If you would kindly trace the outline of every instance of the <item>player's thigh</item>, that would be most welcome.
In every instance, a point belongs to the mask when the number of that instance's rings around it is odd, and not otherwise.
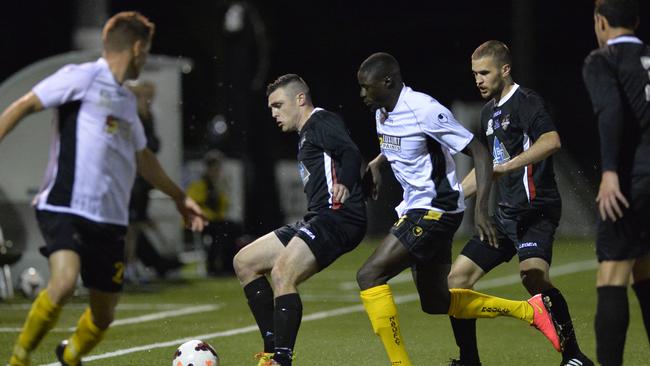
[[[448,311],[449,303],[449,291],[447,281],[447,277],[450,272],[451,263],[447,262],[434,259],[427,263],[417,263],[412,268],[412,273],[420,299],[422,310],[431,314],[443,314]]]
[[[615,261],[611,260],[607,261],[600,261],[597,274],[597,287],[608,286],[627,286],[636,260],[630,259],[628,260],[619,260]]]
[[[399,239],[392,234],[388,234],[365,262],[359,270],[357,276],[357,280],[362,290],[385,283],[386,281],[400,273],[412,264],[412,259],[409,252]]]
[[[58,250],[49,255],[48,262],[49,260],[50,277],[48,283],[48,294],[54,303],[61,304],[67,300],[73,293],[76,286],[77,279],[80,273],[81,265],[81,260],[79,254],[71,250]]]
[[[471,259],[462,254],[460,254],[453,263],[447,280],[449,288],[473,288],[474,284],[481,278],[483,277],[485,273],[479,265]]]
[[[497,247],[490,245],[486,240],[482,241],[477,235],[473,236],[466,244],[461,251],[460,255],[466,258],[478,267],[482,271],[481,276],[489,272],[494,268],[505,262],[509,262],[517,252],[515,244],[502,230],[497,223]],[[474,273],[475,276],[470,279],[476,281],[481,278],[474,278],[479,273]],[[456,271],[452,268],[452,274]]]
[[[270,232],[254,241],[243,248],[238,252],[234,259],[235,270],[239,272],[246,271],[257,273],[268,273],[273,267],[278,257],[285,247],[278,237],[275,232]]]
[[[290,241],[286,247],[277,257],[275,264],[271,273],[274,283],[283,286],[287,285],[292,286],[298,285],[319,271],[319,267],[315,256],[310,248],[302,238],[295,236]]]
[[[99,328],[104,329],[108,327],[114,318],[115,310],[121,295],[119,292],[107,292],[91,288],[89,291],[89,300],[94,322]]]

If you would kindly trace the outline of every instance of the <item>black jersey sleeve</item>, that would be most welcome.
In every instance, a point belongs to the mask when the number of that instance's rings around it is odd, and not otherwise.
[[[352,190],[355,184],[360,178],[360,173],[362,158],[360,151],[352,140],[343,122],[339,121],[330,121],[321,124],[316,128],[318,137],[314,142],[322,147],[324,151],[331,152],[334,159],[340,163],[341,169],[337,173],[338,181],[345,186],[348,190]]]
[[[549,132],[556,131],[556,127],[543,99],[538,95],[532,93],[522,100],[522,104],[519,109],[520,119],[521,123],[525,125],[528,134],[535,142],[542,135]]]
[[[594,112],[597,117],[600,139],[602,171],[612,170],[616,172],[619,162],[619,153],[622,142],[624,124],[623,117],[623,105],[618,84],[615,73],[607,63],[604,57],[596,53],[592,53],[585,61],[583,68],[583,78],[591,99]]]

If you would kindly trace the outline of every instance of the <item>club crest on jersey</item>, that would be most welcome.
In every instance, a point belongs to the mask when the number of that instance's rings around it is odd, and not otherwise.
[[[115,134],[119,132],[119,130],[120,124],[118,119],[110,115],[106,117],[105,127],[105,131],[110,134]]]
[[[385,135],[379,135],[379,138],[380,148],[386,150],[397,151],[401,151],[401,137],[392,136],[383,134]]]
[[[305,165],[301,162],[299,162],[298,167],[300,176],[304,186],[308,183],[310,175],[310,173]]]
[[[501,122],[501,126],[503,130],[507,130],[508,127],[510,123],[510,114],[506,114],[503,118]]]
[[[439,122],[444,123],[448,122],[448,118],[446,114],[442,113],[439,113],[437,117]]]

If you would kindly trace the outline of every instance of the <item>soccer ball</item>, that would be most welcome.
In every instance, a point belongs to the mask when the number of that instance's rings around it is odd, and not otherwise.
[[[211,345],[205,342],[198,340],[191,340],[180,345],[176,351],[173,358],[172,366],[219,366],[219,359],[217,353]]]
[[[21,291],[27,298],[33,299],[37,296],[40,291],[44,286],[44,281],[42,277],[38,271],[34,267],[29,267],[22,272],[19,278],[19,283]]]

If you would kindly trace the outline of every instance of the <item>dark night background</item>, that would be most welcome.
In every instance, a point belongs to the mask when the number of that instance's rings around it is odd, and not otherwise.
[[[371,159],[378,151],[372,116],[359,99],[355,73],[360,63],[373,52],[387,51],[399,60],[406,85],[431,95],[447,106],[455,100],[480,101],[470,70],[469,58],[473,50],[486,39],[498,39],[509,45],[513,54],[515,81],[540,93],[550,105],[563,141],[563,148],[577,160],[589,179],[596,177],[598,146],[595,123],[581,76],[582,63],[586,55],[597,46],[593,30],[593,4],[592,0],[430,1],[247,1],[264,26],[269,58],[269,69],[263,82],[264,86],[280,74],[299,73],[310,85],[316,105],[337,112],[343,116],[366,159]],[[229,140],[219,142],[219,147],[232,157],[244,157],[263,177],[273,159],[295,157],[295,135],[281,133],[270,118],[263,89],[253,91],[249,85],[261,58],[249,11],[245,29],[236,35],[223,32],[224,12],[232,2],[214,1],[106,0],[108,16],[123,10],[139,10],[157,24],[152,53],[192,58],[195,70],[184,77],[183,127],[186,158],[196,157],[214,143],[205,137],[205,124],[216,114],[225,114],[231,125]],[[75,0],[13,2],[0,15],[0,36],[3,51],[0,72],[0,81],[34,61],[73,49],[72,34],[78,20]],[[650,26],[650,2],[641,1],[641,24],[637,34],[647,42]]]

